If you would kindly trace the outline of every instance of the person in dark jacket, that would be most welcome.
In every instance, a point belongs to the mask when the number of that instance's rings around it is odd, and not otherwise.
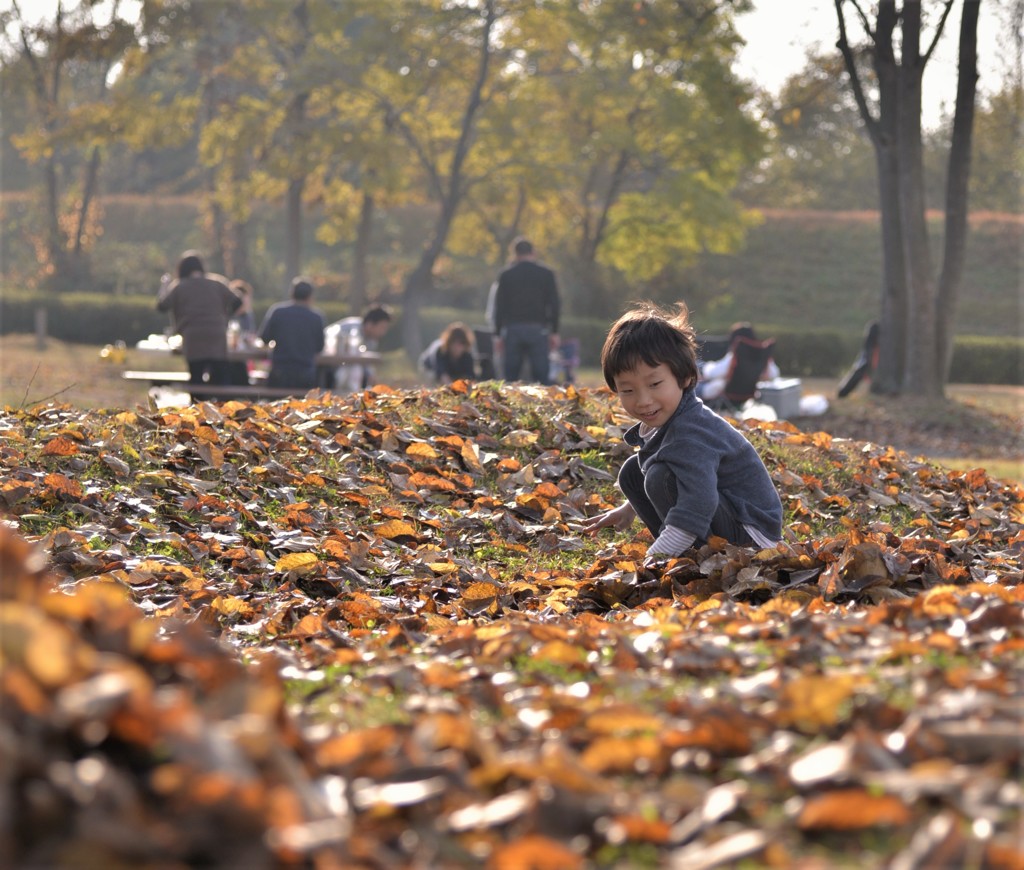
[[[230,318],[242,305],[241,296],[230,288],[226,280],[220,276],[207,272],[197,251],[186,251],[178,263],[178,278],[163,285],[156,304],[157,309],[171,314],[174,329],[181,335],[183,352],[190,372],[190,383],[199,384],[205,380],[214,385],[227,385],[230,381],[227,332]]]
[[[321,313],[310,305],[314,290],[310,282],[302,278],[297,278],[292,281],[290,302],[281,302],[274,305],[267,311],[260,329],[260,337],[265,344],[273,345],[271,352],[271,367],[268,378],[268,386],[290,388],[305,391],[317,387],[316,356],[323,350],[325,321]]]
[[[420,368],[433,376],[438,384],[449,384],[456,380],[475,380],[477,376],[472,334],[461,322],[453,322],[442,332],[441,336],[429,345],[420,358]]]
[[[544,384],[551,384],[549,355],[559,347],[560,298],[555,272],[537,262],[532,242],[524,238],[517,238],[513,244],[513,263],[502,271],[492,288],[488,308],[494,335],[494,352],[503,357],[503,375],[506,381],[518,381],[524,360],[529,360],[531,380]]]
[[[623,434],[625,442],[639,449],[623,463],[617,482],[627,499],[621,506],[585,520],[583,530],[590,533],[609,526],[625,531],[638,515],[655,539],[648,549],[648,561],[675,556],[714,535],[740,546],[773,547],[781,540],[782,508],[780,497],[758,453],[740,431],[703,404],[694,391],[698,376],[696,340],[684,304],[674,316],[647,303],[627,312],[613,326],[602,348],[601,363],[606,383],[618,396],[626,413],[639,422]]]

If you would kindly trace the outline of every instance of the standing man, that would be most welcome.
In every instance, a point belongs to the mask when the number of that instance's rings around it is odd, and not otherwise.
[[[279,302],[268,310],[260,330],[260,338],[268,345],[273,343],[268,386],[291,388],[305,391],[317,387],[315,358],[324,346],[325,321],[321,313],[310,306],[314,288],[306,279],[295,278],[291,287],[291,302]]]
[[[549,354],[559,347],[560,297],[554,272],[537,262],[532,243],[521,236],[513,242],[513,263],[503,270],[492,288],[491,313],[495,353],[503,357],[503,374],[506,381],[518,381],[524,358],[529,360],[532,381],[551,385]]]
[[[242,299],[221,276],[206,272],[198,251],[185,251],[179,262],[177,281],[165,276],[156,306],[157,310],[171,313],[174,330],[182,337],[183,352],[190,372],[190,384],[202,384],[206,378],[211,385],[227,385],[230,381],[227,334],[229,319],[242,306]]]

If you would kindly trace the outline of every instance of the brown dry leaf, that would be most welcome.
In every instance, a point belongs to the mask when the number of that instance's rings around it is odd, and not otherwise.
[[[479,457],[479,446],[472,442],[467,440],[462,443],[460,451],[460,456],[467,469],[472,473],[477,474],[481,474],[485,471]]]
[[[344,767],[361,759],[367,759],[392,749],[399,743],[399,733],[395,728],[388,726],[381,726],[351,732],[330,738],[320,745],[316,751],[318,763],[326,769]]]
[[[321,634],[324,628],[323,619],[319,614],[307,614],[300,619],[291,630],[287,632],[284,636],[288,638],[301,638],[315,636]]]
[[[613,735],[621,735],[647,732],[655,734],[662,732],[665,724],[663,718],[642,708],[631,706],[611,706],[598,711],[587,717],[586,724],[589,730],[602,734]],[[581,659],[580,652],[577,648],[571,647],[575,652],[574,662],[579,663]]]
[[[456,488],[455,484],[451,481],[437,476],[420,472],[415,472],[408,477],[409,486],[422,489],[427,489],[442,492],[454,492]]]
[[[619,773],[626,774],[635,771],[650,771],[653,765],[665,752],[664,744],[653,734],[633,737],[607,737],[594,740],[584,751],[581,757],[581,763],[589,770],[597,774]]]
[[[16,504],[26,499],[35,489],[37,484],[32,480],[25,481],[21,480],[15,481],[5,481],[0,488],[0,493],[8,507],[12,507]]]
[[[337,606],[342,616],[350,625],[361,628],[365,628],[383,619],[384,613],[376,599],[367,595],[358,595],[348,600],[338,601]]]
[[[523,448],[531,446],[536,443],[539,437],[537,433],[524,430],[515,430],[508,433],[505,440],[510,446],[517,448]]]
[[[82,486],[77,482],[59,473],[52,473],[46,475],[44,479],[45,486],[54,494],[59,498],[66,500],[77,500],[81,498],[83,494]]]
[[[211,467],[216,468],[222,467],[224,462],[224,451],[213,442],[204,440],[197,443],[197,451],[205,463]]]
[[[899,827],[910,823],[912,816],[910,810],[903,801],[893,795],[875,795],[862,789],[842,789],[812,796],[806,800],[797,817],[797,825],[802,830],[825,830],[846,831],[861,830],[873,827]]]

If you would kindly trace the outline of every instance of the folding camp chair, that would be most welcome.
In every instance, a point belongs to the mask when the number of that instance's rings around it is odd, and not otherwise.
[[[493,380],[496,376],[496,363],[493,346],[493,334],[489,329],[481,328],[474,328],[474,354],[478,373],[481,380]]]
[[[703,334],[696,336],[698,355],[699,362],[707,362],[720,359],[725,356],[730,346],[730,337],[726,335]]]
[[[733,355],[726,384],[721,395],[706,403],[714,409],[740,412],[745,402],[757,396],[757,385],[774,352],[775,339],[756,341],[741,337],[735,340],[731,349]]]

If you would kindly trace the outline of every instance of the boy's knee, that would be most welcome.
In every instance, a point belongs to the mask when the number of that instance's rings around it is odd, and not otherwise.
[[[647,496],[659,514],[663,518],[675,504],[677,499],[677,484],[675,476],[667,465],[663,463],[655,463],[649,466],[644,476],[644,490]]]

